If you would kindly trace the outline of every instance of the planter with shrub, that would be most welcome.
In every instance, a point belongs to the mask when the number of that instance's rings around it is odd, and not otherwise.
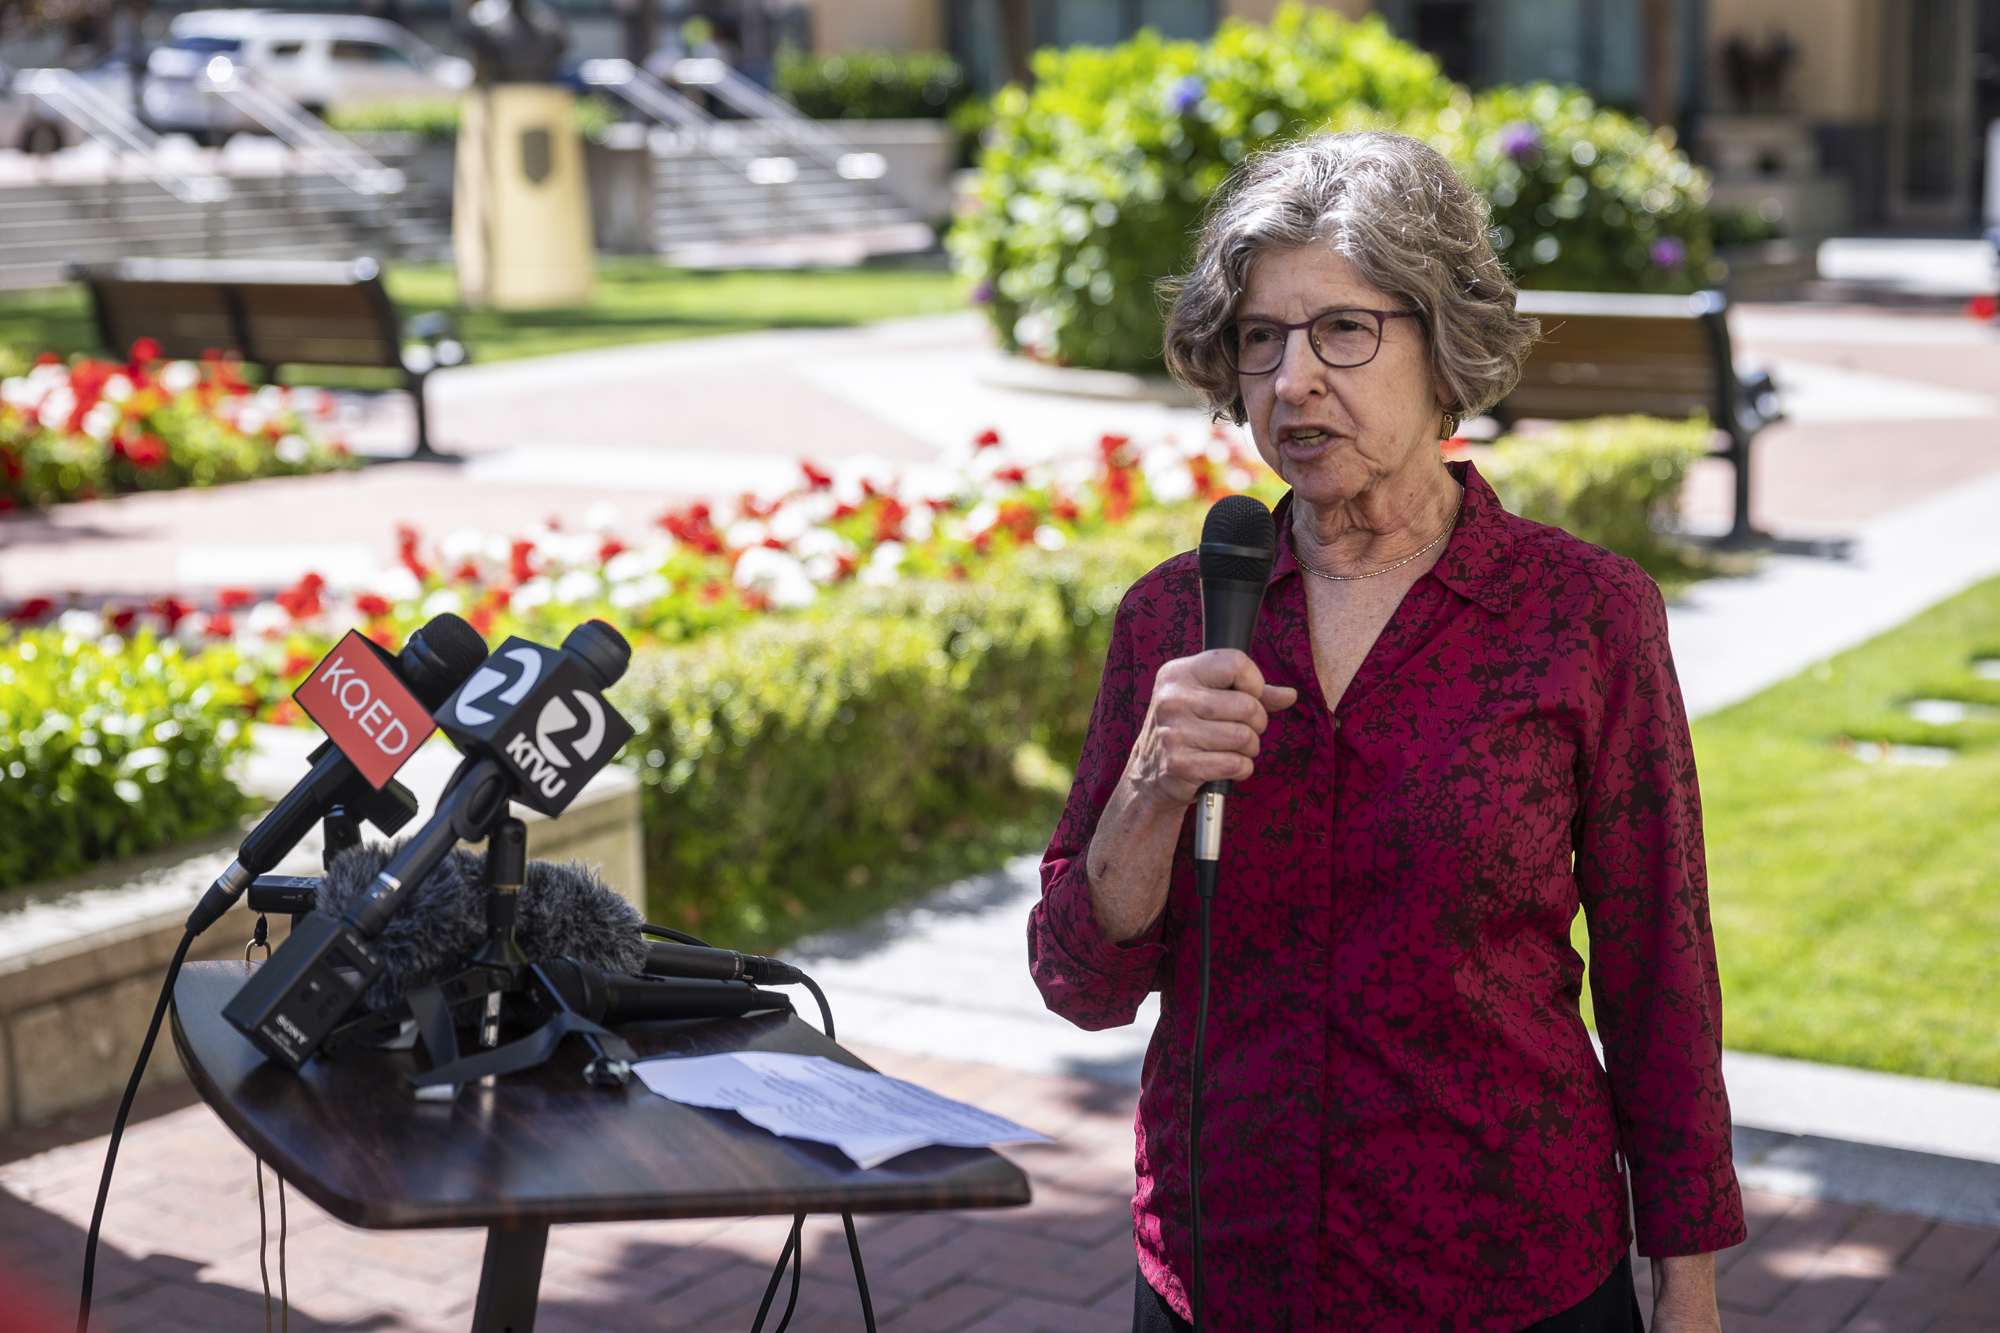
[[[1033,92],[1010,87],[995,99],[996,121],[983,156],[976,209],[959,220],[949,245],[1006,347],[1065,364],[1149,373],[1160,365],[1162,307],[1156,284],[1187,269],[1205,202],[1233,168],[1251,153],[1328,128],[1394,127],[1433,142],[1491,203],[1496,247],[1524,285],[1546,289],[1688,292],[1712,282],[1706,175],[1673,146],[1672,134],[1597,107],[1582,93],[1541,85],[1472,95],[1442,78],[1432,58],[1393,37],[1377,17],[1355,24],[1329,12],[1287,5],[1267,27],[1228,20],[1209,43],[1169,42],[1148,30],[1116,48],[1039,52]]]

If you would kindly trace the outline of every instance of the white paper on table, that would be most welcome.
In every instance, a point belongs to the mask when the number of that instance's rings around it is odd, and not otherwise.
[[[1051,1141],[1048,1137],[1013,1122],[898,1079],[845,1066],[821,1056],[749,1051],[699,1057],[654,1059],[637,1062],[633,1069],[653,1092],[684,1104],[733,1111],[773,1133],[834,1145],[865,1170],[916,1148],[933,1145],[968,1147]]]

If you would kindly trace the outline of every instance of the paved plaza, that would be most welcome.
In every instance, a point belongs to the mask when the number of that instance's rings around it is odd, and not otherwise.
[[[607,504],[633,529],[673,502],[786,484],[802,456],[824,464],[951,465],[990,427],[1024,453],[1086,450],[1107,430],[1142,438],[1211,428],[1200,415],[1168,402],[1048,393],[1011,375],[975,316],[951,316],[850,330],[760,334],[471,367],[436,377],[437,439],[469,459],[462,467],[409,466],[108,501],[0,523],[0,600],[37,593],[136,594],[286,580],[310,568],[360,577],[393,561],[397,524],[507,532],[553,516],[573,525]],[[1034,1179],[1035,1203],[1015,1212],[867,1219],[861,1232],[885,1329],[1124,1329],[1130,1326],[1132,1097],[1153,1013],[1129,1029],[1084,1034],[1047,1014],[1026,975],[1023,920],[1037,888],[1031,859],[951,887],[858,929],[801,942],[796,955],[827,987],[843,1032],[874,1065],[1044,1130],[1055,1146],[1006,1150]],[[1788,418],[1759,439],[1758,521],[1787,539],[1843,539],[1844,558],[1779,553],[1748,578],[1702,584],[1670,612],[1677,660],[1692,712],[1723,706],[1866,638],[2000,567],[2000,333],[1959,318],[1864,309],[1745,306],[1733,315],[1740,358],[1770,365],[1787,391]],[[2000,1093],[1731,1054],[1740,1169],[1753,1217],[1752,1242],[1726,1256],[1721,1289],[1730,1333],[2000,1333]],[[254,1177],[247,1153],[185,1089],[150,1094],[126,1146],[108,1220],[100,1329],[253,1329],[261,1323]],[[553,1234],[541,1329],[747,1328],[784,1231],[779,1222],[739,1221],[562,1227]],[[364,1234],[292,1197],[290,1263],[296,1328],[463,1329],[469,1317],[480,1252],[476,1233]],[[62,1309],[72,1298],[108,1117],[100,1110],[0,1139],[0,1261],[45,1283]],[[861,1327],[837,1226],[810,1227],[802,1329]],[[366,404],[350,424],[357,446],[392,451],[408,429],[393,395]],[[1715,463],[1692,479],[1687,513],[1698,530],[1726,524],[1728,469]]]

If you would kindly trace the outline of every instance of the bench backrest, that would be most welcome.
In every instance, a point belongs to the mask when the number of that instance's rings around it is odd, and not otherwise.
[[[1530,353],[1520,383],[1501,408],[1507,418],[1571,419],[1631,413],[1683,419],[1699,409],[1718,422],[1726,420],[1735,395],[1723,297],[1711,291],[1684,297],[1523,291],[1517,308],[1542,320],[1542,336]]]
[[[107,349],[123,354],[140,337],[154,338],[168,358],[199,358],[204,352],[236,350],[245,361],[267,367],[294,364],[402,368],[400,330],[395,310],[372,259],[338,263],[186,260],[131,260],[72,268],[72,275],[90,287],[99,333]]]

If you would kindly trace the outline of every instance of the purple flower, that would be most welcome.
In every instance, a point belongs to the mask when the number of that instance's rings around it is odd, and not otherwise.
[[[1171,99],[1177,112],[1185,114],[1192,110],[1206,95],[1206,84],[1199,76],[1189,75],[1180,80],[1175,86],[1171,95]]]
[[[989,283],[982,282],[976,286],[971,295],[971,299],[974,304],[983,306],[991,302],[994,295],[994,287]]]
[[[1533,124],[1523,121],[1515,121],[1504,125],[1499,132],[1499,139],[1502,152],[1513,159],[1520,160],[1536,152],[1540,146],[1539,132]]]
[[[1686,245],[1677,237],[1667,236],[1652,242],[1649,251],[1650,260],[1655,267],[1667,271],[1677,271],[1685,265],[1687,258]]]

